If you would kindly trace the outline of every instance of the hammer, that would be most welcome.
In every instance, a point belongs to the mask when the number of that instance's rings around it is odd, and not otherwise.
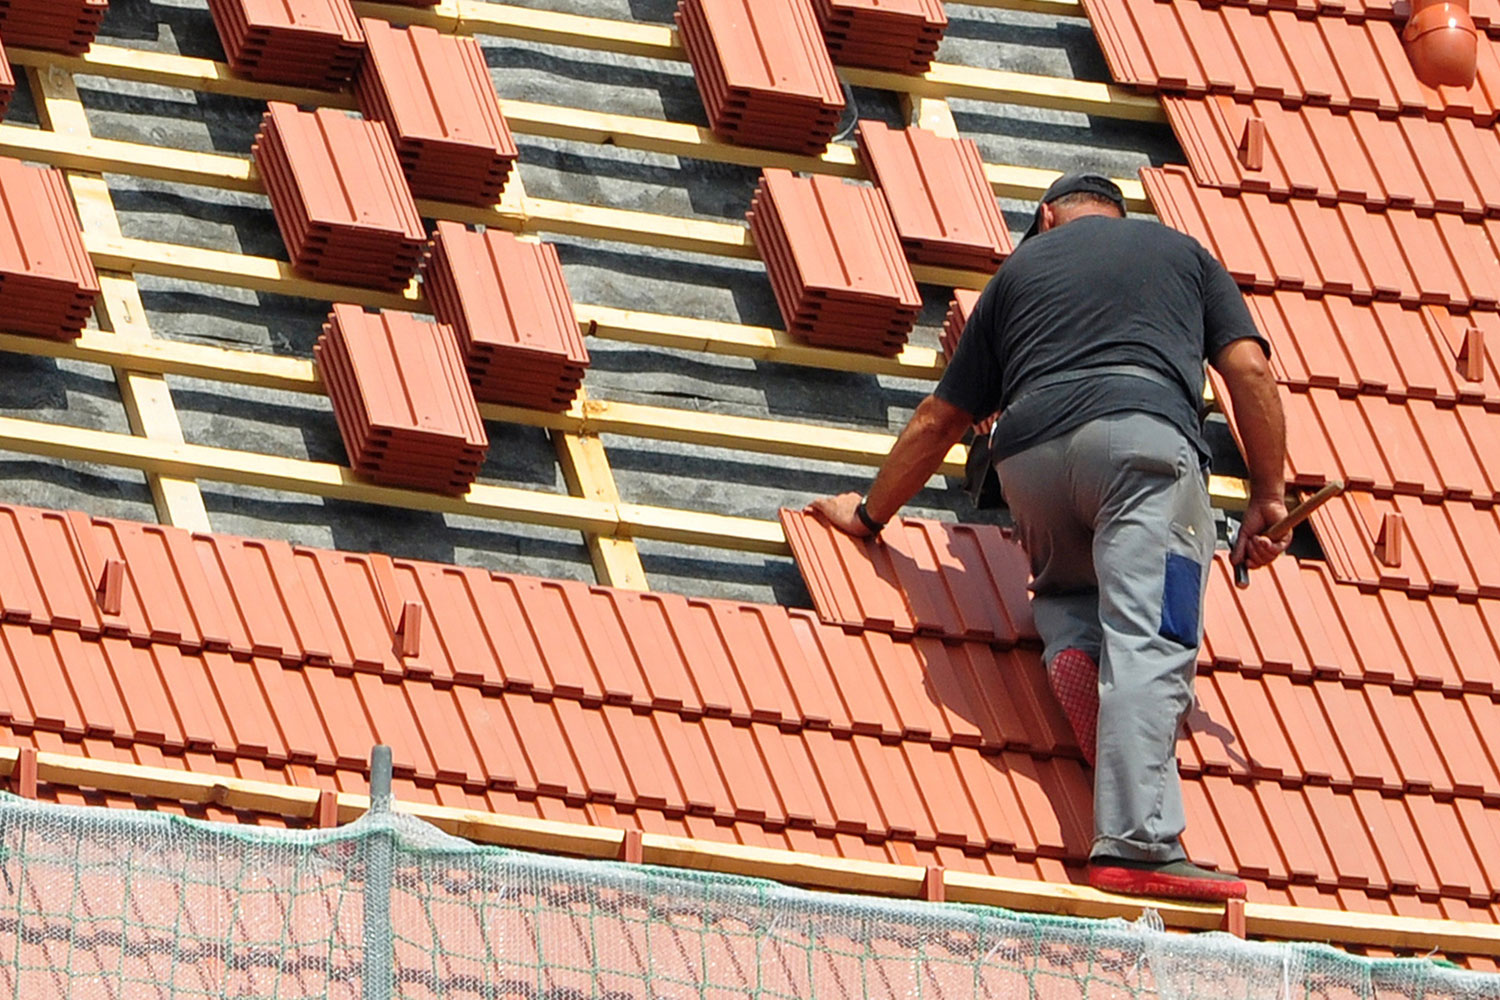
[[[1343,483],[1339,481],[1331,481],[1311,496],[1297,505],[1284,517],[1270,527],[1263,533],[1274,541],[1279,540],[1287,535],[1326,502],[1343,492]],[[1236,587],[1243,589],[1250,585],[1249,567],[1242,561],[1234,564],[1234,574]]]

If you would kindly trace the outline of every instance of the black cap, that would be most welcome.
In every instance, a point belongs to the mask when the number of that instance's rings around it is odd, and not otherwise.
[[[1066,195],[1084,192],[1105,198],[1117,205],[1123,215],[1127,210],[1122,192],[1114,182],[1101,175],[1085,172],[1075,172],[1062,175],[1051,184],[1040,200],[1031,226],[1022,239],[1039,233],[1042,215],[1040,207]]]

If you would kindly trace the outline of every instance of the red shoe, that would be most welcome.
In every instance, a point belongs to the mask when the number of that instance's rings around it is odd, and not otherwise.
[[[1126,859],[1101,857],[1091,860],[1089,867],[1089,884],[1096,889],[1117,893],[1209,902],[1220,902],[1230,899],[1243,899],[1247,891],[1246,884],[1236,876],[1199,867],[1185,860],[1169,862],[1145,862]]]
[[[1097,725],[1099,708],[1098,667],[1094,659],[1080,649],[1068,648],[1059,652],[1048,665],[1047,672],[1050,685],[1062,708],[1074,732],[1085,760],[1092,767],[1096,759]]]

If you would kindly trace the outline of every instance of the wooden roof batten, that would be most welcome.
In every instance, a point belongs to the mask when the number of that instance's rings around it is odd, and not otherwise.
[[[36,783],[129,795],[190,805],[204,805],[304,821],[316,818],[324,793],[320,789],[82,757],[69,754],[0,746],[0,777],[11,778],[21,769],[23,754],[34,760]],[[850,859],[642,832],[642,862],[724,874],[763,878],[813,889],[923,899],[926,867]],[[1500,924],[1341,911],[1250,902],[1244,905],[1245,933],[1251,937],[1500,957]],[[941,875],[946,901],[998,906],[1017,911],[1097,918],[1137,919],[1147,907],[1160,914],[1169,929],[1214,930],[1224,925],[1225,908],[1217,905],[1131,899],[1087,888],[943,869]],[[451,834],[484,844],[597,859],[623,858],[625,830],[397,800],[396,809],[424,820]],[[350,822],[368,810],[369,796],[338,791],[334,796],[336,821]]]

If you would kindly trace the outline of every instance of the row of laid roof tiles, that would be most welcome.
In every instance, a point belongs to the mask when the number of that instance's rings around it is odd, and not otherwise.
[[[929,675],[968,691],[967,674],[994,669],[1008,645],[1036,643],[1025,599],[1026,563],[999,527],[903,520],[880,546],[834,534],[818,521],[789,517],[792,540],[821,618],[786,608],[627,591],[219,535],[195,534],[176,528],[12,506],[0,508],[0,616],[36,627],[227,652],[482,688],[514,690],[707,715],[974,744],[996,739],[954,718],[924,721],[926,699],[908,688],[876,698],[881,686]],[[1210,602],[1237,609],[1234,620],[1209,616],[1205,630],[1211,661],[1300,676],[1491,694],[1500,693],[1500,604],[1443,598],[1422,602],[1340,585],[1342,567],[1336,557],[1331,564],[1278,562],[1262,586],[1239,592],[1220,572],[1210,585]],[[986,640],[969,646],[902,642],[871,628]],[[1494,514],[1466,505],[1428,506],[1400,497],[1413,508],[1489,518],[1491,536],[1500,533]],[[1356,493],[1324,508],[1324,516],[1386,502]],[[1371,506],[1359,521],[1372,546],[1381,510]],[[100,582],[117,594],[117,614],[101,610]],[[401,628],[408,603],[422,606],[424,621]],[[1297,629],[1290,623],[1314,613],[1318,628]],[[1413,535],[1408,549],[1420,555],[1426,538]],[[1488,593],[1500,593],[1491,558]],[[1419,533],[1415,515],[1407,514],[1407,531]],[[891,704],[906,707],[890,721]]]
[[[194,748],[277,761],[296,760],[327,767],[354,767],[370,735],[391,738],[391,724],[373,734],[353,720],[306,710],[306,698],[327,705],[333,691],[354,684],[372,720],[395,718],[368,700],[404,689],[428,732],[479,732],[473,723],[433,729],[455,702],[464,718],[512,717],[523,734],[536,726],[519,722],[549,703],[567,720],[600,708],[616,719],[663,711],[658,725],[722,731],[724,725],[761,726],[819,743],[832,736],[982,750],[989,756],[1017,751],[1045,757],[1080,756],[1048,688],[1035,651],[998,652],[982,644],[919,639],[909,643],[871,642],[795,618],[798,633],[813,634],[864,654],[837,669],[787,671],[793,688],[826,687],[825,700],[808,709],[756,700],[788,689],[771,678],[755,681],[768,667],[741,650],[731,666],[750,690],[735,692],[736,708],[655,703],[640,690],[614,691],[608,701],[577,689],[540,687],[504,697],[469,686],[438,684],[416,675],[385,676],[318,666],[293,666],[265,658],[237,659],[223,652],[185,653],[172,645],[138,646],[123,638],[89,639],[71,631],[40,632],[21,624],[0,625],[0,690],[6,695],[0,718],[20,727],[153,743],[178,751]],[[1197,685],[1202,707],[1181,750],[1184,774],[1223,774],[1279,781],[1476,798],[1500,805],[1500,768],[1484,735],[1500,727],[1500,707],[1491,695],[1423,689],[1403,694],[1383,684],[1346,685],[1333,676],[1304,683],[1266,663],[1250,663],[1244,672],[1226,668],[1236,635],[1215,648]],[[496,768],[486,756],[435,746],[425,739],[402,744],[398,765],[422,779],[458,781],[473,786],[515,782],[524,789],[546,790]],[[1210,602],[1210,618],[1244,627],[1221,597]],[[713,678],[707,671],[689,679],[711,694]],[[411,739],[417,732],[403,725],[394,732]],[[556,794],[584,794],[571,783]]]
[[[1391,398],[1431,400],[1441,405],[1482,405],[1486,410],[1500,411],[1500,317],[1493,313],[1454,314],[1442,306],[1406,307],[1394,302],[1358,303],[1340,295],[1311,298],[1297,291],[1266,294],[1249,293],[1244,296],[1258,327],[1273,343],[1271,366],[1278,381],[1299,389],[1318,387]]]
[[[711,817],[691,814],[673,816],[650,810],[624,810],[609,801],[579,802],[555,798],[518,795],[514,790],[469,791],[459,786],[421,783],[398,777],[392,786],[398,800],[494,814],[646,832],[712,842],[797,851],[815,855],[911,865],[938,865],[955,870],[1063,884],[1084,881],[1083,866],[1052,857],[1025,858],[995,851],[977,853],[946,845],[925,847],[903,840],[873,840],[845,833],[825,833],[794,827],[774,829],[751,823],[720,823]],[[105,739],[68,740],[56,733],[36,731],[28,733],[8,732],[3,739],[8,744],[108,761],[360,794],[367,792],[367,778],[354,771],[321,773],[306,765],[267,766],[264,762],[244,758],[225,760],[206,753],[167,754],[157,747],[143,744],[122,746]],[[1433,895],[1375,894],[1350,888],[1301,883],[1273,885],[1251,878],[1251,900],[1360,912],[1389,913],[1411,917],[1500,922],[1500,904]],[[166,800],[112,795],[41,785],[38,796],[71,804],[108,804],[140,808],[184,809]],[[230,817],[242,821],[265,821],[263,814],[242,812]]]
[[[1292,11],[1305,18],[1316,16],[1339,17],[1352,21],[1377,20],[1399,22],[1407,20],[1409,7],[1398,0],[1222,0],[1226,5],[1246,7],[1259,12],[1271,10],[1283,10]],[[1467,0],[1470,13],[1477,27],[1486,29],[1492,36],[1500,32],[1500,3],[1495,0]],[[1208,6],[1216,5],[1219,0],[1201,0]]]
[[[1161,2],[1157,0],[1084,0],[1084,6],[1115,81],[1153,90],[1196,95],[1215,93],[1337,108],[1472,119],[1485,126],[1493,122],[1500,107],[1500,65],[1495,42],[1479,37],[1477,80],[1469,88],[1426,86],[1417,79],[1395,26],[1386,22],[1353,23],[1337,18],[1302,19],[1292,11],[1255,12],[1238,6],[1211,7],[1192,2]]]
[[[1362,300],[1375,299],[1493,311],[1500,303],[1500,220],[1467,221],[1450,213],[1424,217],[1410,211],[1374,211],[1349,203],[1326,206],[1308,198],[1278,201],[1257,192],[1234,193],[1197,185],[1185,167],[1146,168],[1140,172],[1148,197],[1162,221],[1202,241],[1242,286],[1259,291],[1300,290],[1310,295],[1335,294]]]
[[[1274,100],[1238,100],[1225,94],[1200,98],[1164,94],[1161,102],[1197,181],[1207,186],[1265,193],[1280,197],[1310,197],[1326,203],[1342,201],[1378,208],[1411,209],[1424,214],[1443,212],[1474,218],[1500,216],[1500,139],[1491,128],[1458,118],[1431,120],[1414,115],[1388,119],[1369,111],[1338,112],[1326,107],[1286,107]]]
[[[171,646],[138,647],[123,639],[86,640],[69,632],[42,636],[25,627],[5,626],[4,725],[21,733],[42,729],[77,739],[87,736],[280,763],[294,760],[322,770],[363,772],[370,745],[390,744],[397,773],[420,783],[506,789],[530,796],[614,803],[617,808],[855,836],[1082,861],[1091,841],[1091,784],[1079,761],[1008,751],[996,754],[808,730],[785,734],[777,726],[707,718],[696,721],[609,704],[592,708],[568,699],[538,700],[524,694],[489,695],[460,685],[444,690],[423,682],[390,683],[376,675],[290,667],[268,660],[237,661],[223,653],[184,655]],[[1500,830],[1495,807],[1478,799],[1308,785],[1295,787],[1205,773],[1184,780],[1189,849],[1195,857],[1261,880],[1453,896],[1481,902],[1500,898]]]
[[[1264,577],[1276,583],[1241,591],[1232,585],[1220,554],[1209,587],[1209,608],[1205,626],[1207,663],[1244,664],[1249,672],[1280,672],[1300,677],[1337,676],[1349,683],[1371,682],[1408,690],[1419,687],[1497,695],[1500,691],[1500,604],[1441,598],[1423,602],[1342,586],[1323,564],[1280,561]],[[990,609],[1025,608],[1021,586],[1027,572],[1014,544],[996,526],[940,524],[905,518],[890,525],[879,544],[848,537],[815,518],[783,510],[789,541],[822,620],[853,629],[921,630],[956,638],[973,635],[984,618],[965,616],[965,608]],[[913,539],[952,556],[919,573],[904,554]],[[1223,617],[1211,613],[1214,607],[1234,610]],[[1335,503],[1366,502],[1366,494]]]
[[[1489,506],[1500,500],[1500,413],[1475,406],[1440,407],[1434,401],[1359,394],[1345,397],[1333,389],[1313,388],[1295,391],[1284,385],[1279,388],[1287,427],[1287,479],[1292,486],[1319,487],[1332,480],[1342,481],[1346,488],[1373,492],[1379,495],[1404,494],[1435,501],[1445,499]],[[1223,380],[1215,374],[1211,379],[1220,398],[1226,398]],[[1229,421],[1237,436],[1237,424],[1231,413]]]
[[[1338,580],[1368,588],[1397,588],[1415,595],[1450,594],[1468,599],[1500,597],[1500,509],[1459,502],[1425,502],[1418,497],[1398,495],[1382,499],[1365,492],[1351,492],[1321,508],[1310,518],[1326,554],[1329,567]]]

